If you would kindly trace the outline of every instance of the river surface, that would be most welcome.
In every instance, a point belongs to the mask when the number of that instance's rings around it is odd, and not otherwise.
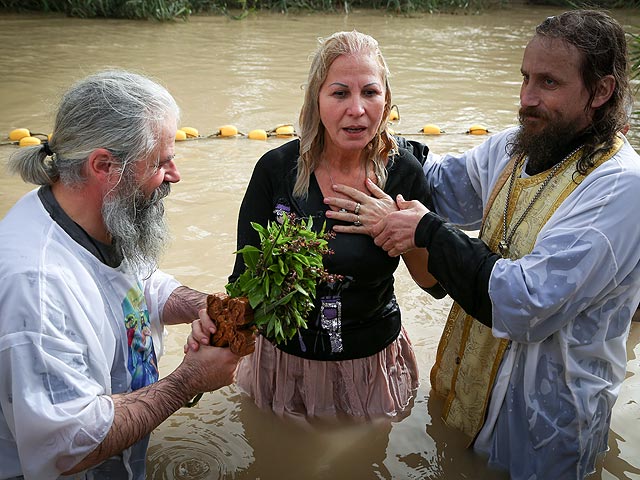
[[[445,133],[439,136],[416,136],[437,152],[463,151],[487,138],[464,133],[476,123],[494,132],[515,124],[521,76],[519,70],[524,47],[538,22],[561,10],[537,7],[515,7],[476,15],[421,15],[397,17],[375,12],[353,12],[348,15],[307,15],[253,14],[241,21],[215,16],[193,17],[186,22],[169,23],[74,19],[47,15],[0,15],[0,137],[6,137],[12,128],[25,127],[33,132],[50,133],[57,98],[72,81],[107,66],[122,67],[155,77],[173,93],[183,110],[182,125],[196,127],[204,138],[217,133],[222,125],[232,124],[244,133],[254,129],[268,130],[297,120],[311,55],[319,38],[340,30],[357,29],[378,38],[392,73],[391,86],[401,116],[394,131],[413,136],[427,124],[437,124]],[[500,479],[508,476],[487,468],[485,460],[466,448],[465,439],[442,424],[439,399],[430,397],[429,372],[451,300],[435,301],[416,287],[402,267],[397,274],[397,291],[405,325],[414,344],[421,369],[421,384],[408,414],[402,418],[366,423],[298,424],[258,409],[232,385],[204,396],[196,407],[177,412],[152,433],[148,458],[148,478],[153,479]],[[182,179],[166,202],[173,240],[160,265],[186,285],[207,292],[222,292],[234,261],[236,213],[255,162],[265,152],[289,140],[271,137],[266,141],[213,137],[177,143],[176,152]],[[594,478],[640,479],[640,323],[634,322],[628,342],[628,373],[613,412],[608,453],[600,461]],[[6,174],[3,167],[16,145],[1,145],[0,156],[0,218],[30,186]],[[159,364],[164,375],[180,363],[188,326],[170,326],[165,353]],[[640,11],[616,10],[612,14],[632,32],[640,31]],[[640,127],[634,124],[629,137],[637,149]]]

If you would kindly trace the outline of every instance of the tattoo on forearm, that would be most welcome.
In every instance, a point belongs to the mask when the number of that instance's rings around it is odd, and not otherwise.
[[[163,320],[165,324],[187,323],[197,318],[199,309],[206,308],[206,300],[207,294],[184,286],[180,286],[173,291],[165,304],[163,312]]]
[[[184,405],[195,393],[186,388],[186,378],[175,378],[171,375],[156,383],[131,393],[114,395],[113,399],[115,411],[112,425],[107,435],[97,448],[75,467],[67,473],[77,472],[94,466],[123,451],[143,438],[152,431],[161,423]]]

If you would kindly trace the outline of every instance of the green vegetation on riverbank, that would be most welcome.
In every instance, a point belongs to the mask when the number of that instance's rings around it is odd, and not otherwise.
[[[630,39],[629,40],[630,58],[631,62],[632,76],[634,78],[640,80],[640,34],[629,34]]]
[[[168,20],[185,19],[192,14],[210,13],[215,14],[226,14],[230,11],[240,11],[242,16],[252,11],[272,11],[279,12],[302,11],[348,12],[354,9],[375,9],[398,13],[425,12],[476,12],[509,4],[514,0],[65,0],[0,0],[0,9],[13,12],[28,11],[38,11],[63,13],[75,17],[88,18],[95,17]],[[615,8],[640,8],[640,0],[590,0],[588,4],[592,7]],[[528,0],[528,3],[538,5],[560,5],[575,6],[586,2],[569,0]],[[520,4],[523,0],[514,1]]]
[[[245,15],[251,11],[273,11],[277,12],[302,11],[347,12],[355,8],[371,8],[399,12],[422,11],[430,12],[464,10],[476,11],[504,4],[506,0],[87,0],[68,0],[64,1],[38,0],[0,0],[0,9],[12,11],[33,11],[60,12],[71,16],[85,18],[96,17],[168,20],[186,18],[192,14],[210,13],[215,14],[226,14],[230,11],[239,11]]]

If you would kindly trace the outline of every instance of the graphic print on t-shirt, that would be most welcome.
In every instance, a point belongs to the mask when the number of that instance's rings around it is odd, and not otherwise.
[[[135,390],[151,384],[158,380],[158,373],[157,362],[152,339],[148,310],[141,287],[139,285],[129,290],[122,304],[128,343],[128,358],[127,365],[131,378],[131,389]]]

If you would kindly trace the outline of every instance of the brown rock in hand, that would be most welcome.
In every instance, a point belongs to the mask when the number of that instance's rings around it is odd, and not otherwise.
[[[207,313],[216,325],[216,333],[212,335],[211,344],[220,347],[229,347],[231,351],[237,355],[243,356],[253,352],[255,348],[255,336],[256,328],[253,324],[253,312],[246,297],[230,297],[224,293],[215,293],[207,296]]]

